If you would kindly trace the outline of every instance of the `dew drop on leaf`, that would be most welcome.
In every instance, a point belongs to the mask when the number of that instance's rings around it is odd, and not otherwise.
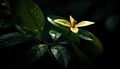
[[[33,10],[30,10],[31,13],[33,13]]]
[[[41,31],[42,30],[45,28],[41,27]]]
[[[33,13],[36,14],[36,12]]]
[[[34,31],[38,32],[40,30],[37,29]]]

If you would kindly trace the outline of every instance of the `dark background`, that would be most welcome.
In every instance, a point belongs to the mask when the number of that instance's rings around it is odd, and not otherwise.
[[[46,28],[48,23],[46,17],[49,15],[56,15],[61,16],[67,18],[71,15],[77,20],[79,21],[86,20],[94,21],[95,23],[96,24],[90,27],[84,29],[86,29],[91,32],[99,38],[103,44],[104,50],[104,51],[101,55],[101,57],[96,60],[94,60],[96,69],[108,68],[112,68],[116,69],[118,60],[119,53],[118,55],[119,49],[119,29],[120,22],[119,7],[119,1],[117,0],[39,0],[34,0],[40,7],[43,12],[45,16],[46,24]],[[28,68],[32,68],[37,69],[37,67],[41,69],[49,68],[56,69],[62,69],[62,66],[54,60],[47,55],[45,55],[36,62],[27,67]],[[6,57],[4,58],[2,62],[4,62],[0,66],[5,67],[11,67],[11,66],[16,68],[18,66],[14,66],[15,64],[16,63],[12,63],[12,57],[10,57],[10,53],[9,55],[3,57]],[[77,64],[77,60],[76,60],[72,62],[75,63],[73,66],[75,69],[79,69],[80,68],[78,62]],[[4,9],[3,6],[0,6],[0,9]],[[6,53],[2,53],[2,56],[7,53],[5,52]],[[0,50],[2,50],[1,48]]]
[[[86,20],[95,21],[95,25],[94,25],[91,27],[85,28],[88,30],[98,37],[101,41],[103,43],[104,51],[99,59],[95,60],[96,65],[96,69],[109,68],[117,68],[118,57],[119,49],[119,31],[120,20],[119,9],[119,0],[53,0],[47,1],[49,0],[45,0],[43,1],[38,3],[46,16],[49,15],[57,15],[68,18],[70,14],[71,15],[75,18],[75,19],[79,21]]]

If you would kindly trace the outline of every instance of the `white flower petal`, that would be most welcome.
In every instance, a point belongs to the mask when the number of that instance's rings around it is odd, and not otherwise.
[[[70,30],[75,33],[79,32],[78,31],[78,28],[75,28],[71,27]]]
[[[69,27],[71,26],[70,22],[66,20],[62,19],[55,19],[54,22],[55,22],[62,25]]]
[[[79,23],[74,26],[76,27],[82,27],[94,24],[96,22],[86,21],[81,21],[83,22],[79,22]]]
[[[73,17],[71,16],[70,15],[70,20],[71,26],[74,26],[75,21]]]

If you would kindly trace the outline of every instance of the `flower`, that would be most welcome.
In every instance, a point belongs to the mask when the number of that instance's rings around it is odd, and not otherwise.
[[[93,24],[94,24],[94,22],[88,21],[82,21],[78,23],[77,22],[71,15],[70,17],[70,22],[64,19],[55,19],[54,22],[55,22],[62,25],[69,27],[70,27],[70,29],[73,33],[77,33],[78,31],[78,27],[82,27],[87,26]]]

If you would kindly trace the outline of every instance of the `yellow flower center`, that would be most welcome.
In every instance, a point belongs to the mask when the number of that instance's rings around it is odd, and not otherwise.
[[[84,27],[89,25],[94,24],[94,22],[88,21],[82,21],[77,23],[77,22],[71,15],[70,17],[70,22],[66,20],[62,19],[55,19],[54,22],[65,26],[70,27],[70,30],[75,33],[78,33],[79,30],[78,27]],[[49,17],[48,19],[50,21],[51,21]]]

